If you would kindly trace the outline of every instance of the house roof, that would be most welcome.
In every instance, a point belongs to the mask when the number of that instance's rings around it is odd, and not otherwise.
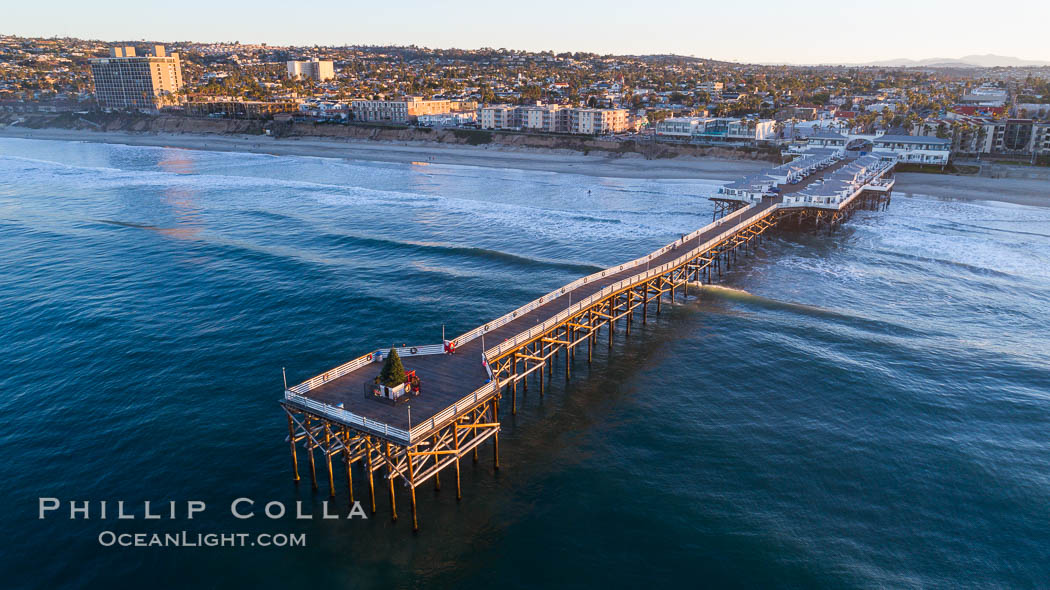
[[[873,139],[874,143],[886,142],[897,143],[912,143],[949,145],[952,140],[928,136],[893,135],[884,135]]]
[[[826,130],[816,130],[815,132],[809,135],[809,138],[830,139],[835,139],[846,140],[847,137],[837,132]]]

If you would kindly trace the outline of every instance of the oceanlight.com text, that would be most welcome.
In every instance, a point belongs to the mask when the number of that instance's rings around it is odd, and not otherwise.
[[[177,547],[183,548],[212,547],[306,547],[306,533],[193,533],[186,531],[170,533],[119,533],[112,531],[102,531],[98,536],[98,543],[104,547]]]

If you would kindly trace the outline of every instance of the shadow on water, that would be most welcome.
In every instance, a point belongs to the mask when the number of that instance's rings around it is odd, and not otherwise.
[[[879,333],[902,335],[912,334],[918,336],[926,334],[901,325],[867,318],[854,314],[849,314],[816,306],[783,301],[756,295],[744,290],[718,285],[707,284],[702,287],[702,295],[724,301],[740,303],[746,306],[792,313],[826,320]],[[705,311],[714,311],[712,308]]]

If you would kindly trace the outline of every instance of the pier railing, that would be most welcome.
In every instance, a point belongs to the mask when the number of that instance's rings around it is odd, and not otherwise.
[[[462,410],[472,407],[485,400],[496,393],[497,385],[496,381],[489,381],[481,387],[409,430],[400,429],[381,422],[369,419],[346,410],[296,393],[290,390],[285,391],[285,400],[313,413],[348,425],[366,428],[374,432],[407,444],[419,440],[426,434],[458,415]]]
[[[346,424],[365,428],[389,438],[398,440],[407,444],[411,442],[409,431],[392,427],[387,424],[363,417],[338,407],[334,406],[297,394],[290,390],[285,390],[285,400],[300,406],[313,413]]]
[[[667,263],[609,285],[598,292],[572,305],[545,321],[485,351],[485,357],[490,361],[501,356],[505,352],[516,349],[525,343],[546,332],[599,301],[626,288],[643,282],[663,274],[680,266],[737,233],[746,226],[754,221],[749,217],[747,220],[734,226],[686,253]],[[734,216],[739,217],[754,206],[739,210],[715,223],[723,223]],[[772,206],[768,211],[772,212],[777,208]]]
[[[379,349],[343,364],[288,389],[297,394],[303,394],[328,382],[360,369],[366,365],[375,362],[379,356],[387,354],[389,349]],[[433,344],[429,345],[394,347],[399,356],[406,357],[439,354],[444,354],[444,344]]]
[[[420,440],[424,435],[459,415],[461,411],[469,408],[495,394],[497,389],[497,382],[493,380],[488,382],[471,393],[411,429],[409,435],[410,441]]]
[[[494,320],[461,335],[453,341],[457,347],[461,346],[488,332],[513,321],[518,317],[528,313],[560,297],[570,294],[576,289],[584,285],[606,277],[647,263],[653,259],[698,236],[716,226],[732,220],[744,214],[749,208],[745,207],[686,235],[682,238],[646,255],[626,263],[610,267],[569,283]]]

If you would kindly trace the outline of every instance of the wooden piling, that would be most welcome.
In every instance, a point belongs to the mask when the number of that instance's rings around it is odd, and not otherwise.
[[[458,421],[453,426],[453,436],[455,456],[456,490],[456,498],[458,502],[462,499],[460,477],[460,456],[459,452]]]
[[[392,521],[396,522],[397,520],[396,500],[395,495],[393,470],[391,464],[393,461],[390,455],[390,445],[388,442],[384,442],[384,452],[387,462],[386,470],[392,514]]]
[[[516,408],[517,376],[517,353],[512,354],[512,374],[511,387],[512,409],[512,415],[516,415]]]
[[[499,460],[499,433],[497,429],[493,437],[494,441],[494,470],[498,471],[500,467]],[[493,417],[493,424],[499,424],[499,403],[498,398],[492,401]]]
[[[587,340],[588,346],[587,359],[589,365],[592,362],[593,354],[593,344],[594,340],[593,335],[593,328],[590,335],[589,333]]]
[[[570,358],[571,356],[569,350],[568,351],[569,346],[568,344],[564,345],[566,349],[565,354],[565,378],[567,382],[570,378]],[[569,331],[567,328],[566,333],[567,339],[568,337]]]
[[[540,392],[541,397],[543,397],[545,392],[545,380],[544,376],[546,368],[547,361],[544,361],[539,370],[538,373]],[[513,414],[513,408],[512,411]]]
[[[408,470],[412,517],[413,523],[413,532],[417,532],[419,530],[417,514],[417,510],[415,490],[413,458],[410,446],[406,451],[407,466]]]
[[[331,429],[329,423],[326,421],[324,425],[325,431],[325,447],[324,451],[326,462],[330,491],[330,497],[335,497],[335,490],[334,477],[331,456]]]
[[[298,469],[295,431],[294,422],[290,414],[288,416],[289,438],[293,471],[294,482],[298,483],[300,480]]]
[[[376,514],[376,498],[374,482],[373,451],[372,442],[370,437],[366,440],[367,458],[367,463],[368,479],[370,491],[371,509],[372,514]]]
[[[575,347],[576,335],[576,328],[572,326],[567,327],[567,334],[568,336],[567,341],[572,344],[568,344],[570,361],[573,363],[575,362],[575,353],[576,345]]]
[[[343,427],[344,443],[344,448],[343,450],[344,460],[347,472],[347,478],[349,498],[350,505],[354,503],[354,495],[352,473],[352,466],[349,447],[350,437],[349,429],[345,426]]]
[[[306,418],[304,423],[307,434],[307,448],[309,455],[309,461],[311,474],[312,488],[313,491],[318,490],[314,453],[313,434],[310,429],[310,419]]]
[[[634,313],[632,308],[634,295],[633,291],[628,291],[626,316],[626,320],[625,335],[629,337],[631,328],[633,315]]]
[[[440,469],[435,472],[435,491],[440,491],[441,487],[440,476]],[[432,439],[432,450],[437,450],[438,446],[438,436],[435,434]],[[440,459],[439,454],[434,456],[435,467]]]

